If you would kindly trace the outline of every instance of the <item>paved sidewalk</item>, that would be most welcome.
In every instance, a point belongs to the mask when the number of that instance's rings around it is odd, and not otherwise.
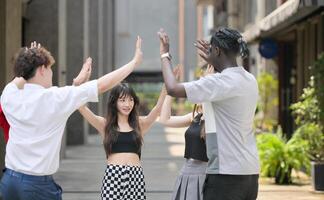
[[[145,137],[142,158],[142,163],[144,170],[148,200],[167,200],[171,198],[171,194],[175,180],[181,167],[183,162],[184,142],[183,134],[185,129],[165,129],[159,125],[155,125]],[[55,176],[56,181],[62,186],[64,191],[63,200],[92,200],[100,198],[100,191],[101,181],[105,168],[105,156],[100,137],[95,135],[89,137],[89,144],[81,146],[67,147],[67,158],[62,160],[59,171]],[[271,184],[265,181],[261,181],[258,200],[283,200],[287,199],[300,200],[324,200],[324,194],[316,194],[312,191],[311,186],[307,184],[302,186],[279,186]]]
[[[147,199],[162,200],[171,198],[171,194],[175,180],[182,165],[183,160],[182,156],[184,144],[183,143],[183,134],[166,135],[163,128],[159,125],[155,125],[145,137],[142,155],[142,164],[146,181]],[[101,144],[101,138],[95,135],[89,137],[89,144],[81,146],[68,147],[66,152],[67,158],[62,160],[59,171],[55,176],[56,181],[61,185],[64,191],[63,200],[80,200],[99,199],[101,183],[106,164],[104,150]],[[169,136],[169,140],[173,140],[173,142],[168,142],[167,139]],[[175,153],[179,152],[177,156],[173,156]]]

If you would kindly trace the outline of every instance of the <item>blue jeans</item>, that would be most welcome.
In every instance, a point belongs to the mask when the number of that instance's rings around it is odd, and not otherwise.
[[[5,200],[62,200],[62,190],[60,186],[54,182],[52,176],[37,176],[29,175],[14,171],[15,170],[5,169],[0,185],[0,189],[2,194],[2,198]]]

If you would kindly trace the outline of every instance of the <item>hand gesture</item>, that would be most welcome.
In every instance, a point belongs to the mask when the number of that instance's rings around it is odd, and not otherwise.
[[[173,73],[177,81],[179,81],[181,72],[183,68],[184,67],[180,64],[179,64],[173,69]]]
[[[77,77],[73,79],[73,85],[77,86],[82,84],[83,83],[87,82],[90,78],[92,70],[92,58],[90,57],[88,57],[84,63],[80,72]]]
[[[163,53],[168,53],[169,51],[169,38],[166,32],[161,28],[159,32],[158,31],[158,35],[160,40],[160,55],[165,54]]]
[[[37,48],[41,48],[41,44],[36,42],[37,41],[35,41],[31,43],[30,48],[31,49]]]
[[[207,67],[205,74],[206,75],[212,74],[215,73],[214,68],[212,65],[208,64]]]
[[[198,49],[198,53],[202,59],[203,59],[209,64],[211,64],[211,60],[210,56],[211,52],[210,53],[211,46],[207,41],[203,40],[196,40],[198,41],[194,44]]]
[[[142,39],[138,36],[137,37],[136,46],[135,50],[135,54],[133,60],[134,61],[136,66],[137,66],[141,63],[142,63],[143,58],[143,54],[141,48],[142,43]]]

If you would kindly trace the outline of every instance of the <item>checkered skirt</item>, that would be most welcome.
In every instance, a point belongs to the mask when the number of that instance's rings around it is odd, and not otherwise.
[[[101,195],[101,200],[146,200],[145,191],[145,185],[143,171],[142,167],[138,166],[114,165],[107,165],[104,177],[102,182]]]

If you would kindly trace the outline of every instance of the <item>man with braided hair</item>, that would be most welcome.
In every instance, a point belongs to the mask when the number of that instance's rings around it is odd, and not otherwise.
[[[253,120],[258,98],[258,89],[257,82],[253,75],[246,71],[242,66],[238,66],[236,59],[238,55],[243,58],[247,57],[249,52],[246,43],[239,32],[235,30],[227,28],[222,28],[213,34],[210,42],[200,40],[194,45],[199,49],[199,54],[208,64],[212,65],[217,73],[206,76],[196,81],[181,83],[177,82],[172,72],[171,65],[171,57],[169,53],[169,39],[166,33],[162,29],[158,33],[160,40],[160,50],[163,76],[168,94],[174,97],[179,97],[186,98],[193,103],[202,103],[204,108],[206,139],[208,163],[204,188],[204,200],[253,200],[257,199],[258,187],[259,161],[253,127]]]

